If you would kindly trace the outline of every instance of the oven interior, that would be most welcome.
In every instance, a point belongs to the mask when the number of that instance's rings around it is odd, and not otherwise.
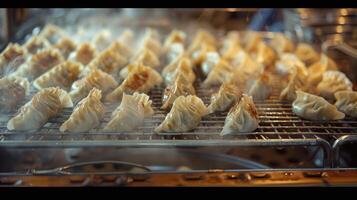
[[[151,130],[164,119],[165,115],[160,109],[163,88],[158,87],[148,93],[152,99],[155,112],[154,118],[146,123],[138,132],[117,134],[105,133],[95,130],[85,133],[69,133],[63,134],[58,132],[59,125],[70,115],[71,111],[67,109],[59,116],[49,121],[44,128],[35,133],[19,132],[10,132],[6,130],[6,120],[0,121],[0,184],[5,186],[10,185],[33,185],[50,184],[67,185],[104,185],[109,182],[118,185],[157,185],[189,185],[213,183],[211,173],[226,177],[218,180],[216,184],[227,185],[242,184],[253,185],[254,181],[258,184],[275,184],[279,182],[298,184],[297,179],[308,186],[311,176],[314,180],[330,179],[338,183],[348,182],[349,186],[357,182],[357,177],[354,173],[357,166],[357,121],[347,118],[341,121],[327,122],[301,120],[292,113],[290,104],[278,100],[280,88],[278,77],[274,82],[273,94],[268,100],[256,103],[260,119],[259,127],[254,134],[245,134],[223,137],[218,135],[223,124],[226,113],[218,114],[203,118],[198,128],[193,132],[176,135],[153,135]],[[69,30],[79,24],[84,27],[100,24],[104,28],[112,27],[114,30],[128,27],[138,31],[142,27],[151,27],[159,29],[166,34],[174,28],[191,31],[196,29],[197,24],[215,31],[219,35],[229,30],[247,30],[259,9],[156,9],[2,9],[3,15],[11,19],[6,24],[12,27],[6,29],[7,33],[2,33],[2,39],[7,35],[6,41],[17,42],[21,44],[34,34],[38,33],[46,23],[52,23],[62,27],[67,26]],[[353,43],[356,28],[354,24],[357,13],[355,9],[337,9],[340,13],[333,17],[345,17],[344,31],[340,33],[332,33],[332,27],[339,26],[332,23],[328,34],[321,34],[321,30],[303,20],[306,15],[314,17],[321,27],[331,22],[322,21],[318,16],[326,11],[320,10],[281,9],[285,33],[298,41],[311,42],[319,48],[326,42],[332,43],[326,51],[339,64],[339,69],[347,74],[350,79],[357,83],[355,48]],[[196,83],[197,94],[208,105],[213,88],[202,88]],[[338,36],[342,39],[342,44],[347,45],[352,51],[345,50],[340,43],[330,42]],[[183,183],[174,178],[181,174],[187,182]],[[267,40],[275,34],[263,30]],[[108,106],[105,117],[109,119],[110,111],[115,108]],[[152,179],[134,177],[138,175],[151,175]],[[292,27],[291,22],[299,19],[300,24]],[[103,177],[98,183],[92,176]],[[325,184],[327,181],[315,182],[310,184]],[[234,175],[226,173],[238,173],[236,181]],[[267,182],[258,182],[265,178]],[[87,177],[92,177],[87,183]],[[10,115],[1,117],[6,119]]]

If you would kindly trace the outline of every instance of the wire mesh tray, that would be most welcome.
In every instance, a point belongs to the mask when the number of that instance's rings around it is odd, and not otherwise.
[[[347,134],[357,134],[357,121],[347,118],[343,120],[326,122],[302,120],[293,113],[290,103],[280,101],[278,97],[281,90],[277,76],[273,76],[273,92],[269,99],[265,101],[255,102],[259,116],[259,127],[255,132],[247,133],[242,133],[225,136],[219,136],[221,132],[227,112],[217,113],[203,117],[199,125],[191,132],[173,133],[164,133],[158,134],[154,133],[154,129],[163,121],[168,111],[160,110],[163,87],[155,87],[149,94],[150,98],[153,102],[154,115],[151,119],[145,120],[144,126],[140,127],[137,131],[124,133],[105,133],[100,130],[109,122],[111,113],[117,105],[113,105],[105,104],[106,110],[105,117],[100,126],[86,133],[60,133],[59,128],[64,121],[67,120],[72,112],[72,109],[65,109],[56,117],[49,120],[47,124],[37,131],[31,133],[27,132],[13,131],[7,130],[6,126],[8,119],[15,115],[16,111],[8,115],[0,117],[0,145],[11,146],[89,146],[173,146],[216,146],[222,145],[226,146],[247,145],[269,145],[273,144],[282,145],[316,145],[321,142],[321,137],[328,137],[334,139]],[[199,83],[195,84],[197,94],[207,106],[210,101],[210,97],[214,90],[201,88]],[[30,100],[32,96],[36,91],[32,90],[31,94],[25,99],[24,103]]]

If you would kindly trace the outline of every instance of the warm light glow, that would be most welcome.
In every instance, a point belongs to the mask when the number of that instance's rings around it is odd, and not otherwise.
[[[346,22],[346,21],[345,17],[339,17],[338,19],[338,23],[341,24],[345,24]]]

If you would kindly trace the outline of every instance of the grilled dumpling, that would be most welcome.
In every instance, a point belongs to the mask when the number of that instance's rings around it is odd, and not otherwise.
[[[72,100],[75,103],[79,102],[82,98],[86,97],[89,92],[94,88],[100,89],[103,95],[104,95],[113,90],[118,84],[111,75],[108,74],[100,70],[94,69],[85,77],[73,83],[72,87],[72,91],[70,93]]]
[[[0,81],[0,113],[2,112],[6,112],[6,113],[11,111],[24,99],[26,94],[28,94],[29,90],[29,85],[30,85],[27,79],[19,77],[13,77],[6,76],[8,77],[1,78]]]
[[[284,34],[280,33],[276,33],[275,37],[270,41],[270,46],[275,49],[278,54],[281,55],[282,53],[289,52],[293,52],[294,48],[294,45],[292,41],[287,37]]]
[[[8,75],[13,72],[17,70],[19,66],[25,62],[27,57],[27,50],[21,46],[17,44],[10,43],[0,55],[0,77],[2,77]]]
[[[131,48],[125,45],[125,43],[124,43],[119,40],[115,41],[109,46],[109,49],[111,49],[116,52],[118,53],[127,59],[129,59],[133,54],[133,52]]]
[[[311,65],[308,69],[309,76],[308,79],[308,83],[313,86],[315,86],[322,80],[323,74],[325,71],[330,70],[337,70],[337,67],[335,62],[326,55],[325,54],[321,54],[320,60]]]
[[[285,100],[291,102],[293,102],[296,98],[296,92],[299,88],[300,89],[301,84],[299,82],[298,78],[296,73],[291,75],[292,76],[288,83],[288,85],[281,91],[280,96],[279,95],[280,100]]]
[[[107,73],[112,75],[115,79],[118,79],[120,70],[127,64],[127,60],[126,58],[122,56],[117,52],[112,49],[106,49],[106,50],[102,52],[96,57],[88,64],[87,69],[84,74],[88,73],[91,69],[99,69]]]
[[[296,48],[295,51],[296,56],[308,66],[318,61],[320,57],[319,55],[314,49],[311,45],[304,43],[299,43]]]
[[[20,66],[14,73],[14,75],[15,75],[28,78],[29,80],[33,80],[38,77],[44,73],[48,70],[61,63],[64,62],[64,59],[60,52],[56,49],[47,49],[39,52],[31,57],[30,61]]]
[[[169,47],[170,46],[175,43],[179,43],[183,44],[185,42],[186,36],[185,32],[177,30],[173,30],[165,40],[164,44],[164,48],[166,51]]]
[[[246,73],[252,76],[253,78],[260,75],[264,69],[261,64],[260,64],[253,59],[246,51],[242,50],[240,50],[236,55],[233,61],[232,60],[232,64],[236,70]]]
[[[192,53],[187,55],[191,55],[191,58],[194,65],[199,66],[203,63],[206,58],[207,53],[210,52],[214,52],[216,51],[216,47],[212,46],[213,45],[206,43],[208,42],[202,42],[197,50]]]
[[[230,62],[234,59],[237,53],[241,50],[242,50],[242,47],[240,46],[239,33],[235,31],[230,31],[232,32],[229,32],[223,42],[223,45],[220,52],[223,58]]]
[[[152,51],[155,55],[159,57],[162,51],[162,46],[160,42],[158,37],[158,33],[155,31],[151,29],[148,29],[145,34],[140,43],[140,49],[148,49]]]
[[[287,53],[283,53],[280,58],[281,59],[276,62],[275,66],[278,73],[280,75],[287,78],[293,74],[294,74],[293,77],[295,77],[297,82],[307,84],[308,74],[309,76],[308,70],[303,62],[293,54]],[[285,79],[281,80],[284,81],[284,80]]]
[[[220,135],[224,135],[238,133],[242,133],[251,132],[257,129],[259,124],[258,119],[258,115],[257,110],[253,101],[251,97],[244,94],[243,94],[240,100],[232,107],[227,115],[223,128]]]
[[[204,60],[202,64],[201,63],[201,67],[203,74],[207,76],[217,64],[221,60],[220,55],[216,52],[207,52]]]
[[[177,58],[183,56],[185,52],[184,45],[181,43],[173,43],[169,46],[168,47],[166,53],[166,59],[167,63],[171,63],[172,62]]]
[[[40,128],[51,118],[55,116],[64,108],[69,107],[73,107],[73,104],[67,92],[59,88],[55,88],[47,88],[42,90],[35,94],[31,100],[23,106],[21,108],[19,112],[16,116],[9,120],[7,127],[10,130],[17,130],[26,131],[35,130]]]
[[[58,49],[62,54],[65,59],[67,59],[71,52],[72,52],[76,49],[77,45],[73,40],[67,37],[64,37],[60,39],[58,43],[53,46],[53,47]]]
[[[132,30],[128,29],[127,29],[123,31],[119,37],[119,39],[118,40],[123,44],[128,47],[133,47],[134,43],[134,34]]]
[[[261,64],[266,68],[267,68],[274,65],[275,61],[277,57],[277,56],[274,50],[266,44],[263,42],[261,42],[258,44],[256,56],[256,61]]]
[[[65,34],[63,30],[59,27],[55,25],[51,24],[47,24],[40,33],[39,36],[47,39],[51,44],[55,44],[59,42],[61,38],[65,37]]]
[[[32,36],[24,45],[24,46],[30,54],[36,54],[40,51],[49,48],[51,45],[48,40],[42,37],[38,36]]]
[[[349,116],[354,117],[352,118],[357,118],[357,92],[351,91],[341,91],[334,94],[337,101],[336,100],[335,105],[338,109],[340,111],[344,113]]]
[[[215,65],[215,66],[204,81],[202,85],[205,87],[216,86],[221,84],[227,81],[232,77],[233,67],[226,61],[222,59]]]
[[[144,124],[144,119],[153,116],[154,112],[151,106],[152,102],[146,94],[140,94],[136,92],[132,95],[123,94],[123,98],[121,103],[116,110],[112,113],[112,118],[105,127],[103,131],[110,132],[115,132],[132,131],[136,129]]]
[[[136,66],[129,74],[127,78],[123,81],[119,87],[118,87],[112,92],[105,97],[106,101],[112,102],[116,102],[121,100],[123,93],[129,94],[133,94],[134,92],[145,93],[149,92],[153,87],[161,84],[163,80],[159,73],[150,67],[145,66],[140,64],[140,65]]]
[[[323,77],[321,82],[318,85],[316,89],[318,95],[323,97],[327,100],[330,101],[334,101],[334,93],[341,91],[352,91],[352,83],[347,77],[345,74],[339,71],[327,71],[323,73]]]
[[[111,39],[112,35],[110,31],[108,30],[102,30],[94,37],[93,42],[94,45],[99,52],[105,50],[111,43]]]
[[[75,52],[74,52],[70,55],[70,59],[72,59],[85,65],[89,64],[96,56],[96,51],[95,47],[91,44],[87,42],[85,42],[80,45],[79,46]]]
[[[195,90],[191,83],[187,82],[186,78],[183,76],[186,76],[182,73],[179,73],[176,77],[176,78],[175,82],[171,85],[168,85],[165,89],[163,95],[163,99],[162,97],[163,104],[161,108],[162,109],[167,109],[171,108],[172,105],[175,100],[180,96],[195,95]]]
[[[339,120],[344,118],[345,114],[341,112],[339,112],[335,106],[331,104],[327,101],[324,98],[307,93],[301,91],[297,91],[297,96],[295,100],[292,105],[292,109],[295,114],[304,119],[313,120]]]
[[[213,113],[217,111],[226,111],[238,100],[239,100],[242,94],[238,87],[231,83],[223,83],[220,88],[218,92],[213,94],[211,97],[211,101],[209,106],[208,107],[208,113]]]
[[[212,34],[205,30],[201,29],[199,29],[196,33],[190,45],[187,50],[189,55],[190,55],[202,48],[202,44],[208,45],[206,47],[214,48],[212,49],[212,50],[216,49],[214,47],[217,45],[217,41],[215,37]]]
[[[251,31],[249,31],[245,33],[245,36],[243,42],[244,46],[246,51],[250,53],[256,53],[258,49],[258,44],[263,41],[261,34],[257,32]]]
[[[158,69],[159,66],[160,68],[160,62],[156,54],[154,53],[149,49],[143,49],[132,58],[132,63],[140,63],[146,66],[153,67],[151,68]]]
[[[196,96],[190,95],[186,96],[179,96],[174,102],[172,107],[170,111],[166,116],[164,120],[154,131],[158,133],[163,132],[183,132],[190,131],[197,127],[202,117],[207,114],[207,109],[202,100]]]
[[[272,91],[272,87],[271,87],[269,74],[265,73],[263,73],[260,78],[256,79],[253,83],[249,90],[248,94],[256,101],[257,100],[264,100],[268,99]]]
[[[61,125],[60,130],[62,132],[85,132],[90,130],[100,125],[100,121],[104,118],[105,111],[104,110],[104,106],[101,101],[101,91],[95,88],[93,88],[89,93],[87,97],[80,101],[74,109],[73,112],[67,121],[66,121]]]
[[[181,73],[183,74],[186,81],[188,83],[192,84],[195,80],[196,76],[192,68],[193,67],[191,61],[186,57],[180,57],[175,60],[163,69],[162,73],[162,77],[164,77],[165,83],[167,85],[172,84],[175,80],[178,74]]]
[[[83,69],[83,67],[80,63],[71,61],[66,61],[56,66],[50,70],[43,74],[35,80],[33,84],[38,90],[49,87],[53,87],[57,86],[65,90],[70,90],[71,86],[75,80],[77,80],[80,74]]]

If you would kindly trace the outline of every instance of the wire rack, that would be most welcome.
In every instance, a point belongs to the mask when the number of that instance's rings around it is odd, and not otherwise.
[[[290,103],[280,101],[278,97],[281,90],[279,86],[279,79],[274,76],[273,81],[273,92],[269,99],[264,101],[256,102],[259,118],[259,127],[255,132],[249,133],[241,133],[232,135],[224,136],[219,135],[223,126],[227,112],[213,114],[203,117],[198,127],[191,132],[157,134],[153,131],[164,119],[168,111],[160,110],[163,87],[156,87],[148,94],[153,101],[153,106],[155,113],[151,119],[145,120],[144,125],[134,132],[120,133],[105,133],[100,130],[109,122],[111,113],[117,105],[113,105],[105,104],[106,110],[105,117],[100,126],[86,133],[60,133],[59,128],[64,121],[67,120],[72,112],[72,109],[65,109],[56,117],[49,120],[47,124],[39,130],[31,133],[27,132],[11,131],[7,130],[6,126],[8,119],[15,115],[16,111],[8,115],[0,117],[0,146],[85,146],[89,145],[100,146],[218,146],[222,145],[226,146],[255,145],[319,145],[323,139],[336,139],[343,135],[357,135],[357,121],[347,118],[343,120],[326,122],[302,120],[293,113]],[[196,91],[197,95],[208,105],[210,101],[210,97],[214,90],[201,88],[199,83],[195,83]],[[30,96],[26,97],[23,103],[28,102],[36,91],[33,88]]]

